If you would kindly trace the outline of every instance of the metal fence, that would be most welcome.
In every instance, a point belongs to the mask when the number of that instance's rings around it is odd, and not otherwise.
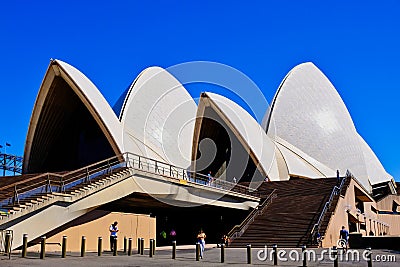
[[[41,193],[50,193],[54,192],[63,193],[76,186],[83,183],[90,184],[92,180],[103,175],[109,175],[123,168],[130,168],[147,172],[172,179],[181,184],[195,184],[215,188],[220,190],[231,191],[246,195],[257,196],[258,192],[254,189],[224,180],[198,173],[153,159],[132,153],[127,152],[96,163],[87,166],[74,171],[68,172],[62,174],[52,173],[45,173],[19,181],[0,187],[0,208],[6,206],[19,204],[19,200]]]

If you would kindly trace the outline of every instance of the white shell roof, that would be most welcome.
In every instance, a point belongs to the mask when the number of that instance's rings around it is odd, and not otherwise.
[[[362,148],[366,166],[371,185],[378,184],[378,183],[387,182],[393,179],[393,177],[387,173],[379,160],[373,151],[363,138],[359,136],[361,148]]]
[[[373,151],[357,132],[349,113],[339,94],[324,74],[313,63],[305,63],[297,66],[290,71],[281,84],[275,96],[271,106],[262,124],[275,140],[272,140],[250,114],[237,104],[227,98],[213,93],[204,93],[222,116],[225,122],[232,127],[239,138],[258,160],[259,167],[274,181],[288,179],[288,174],[311,178],[335,177],[337,168],[342,175],[349,169],[366,189],[370,190],[369,186],[394,179],[387,173]],[[99,124],[116,153],[129,152],[135,153],[183,167],[190,166],[193,139],[197,107],[193,99],[179,81],[165,70],[159,67],[151,67],[143,71],[130,86],[118,119],[108,103],[93,83],[79,70],[60,60],[53,60],[50,65],[38,95],[31,118],[25,149],[25,156],[29,154],[38,119],[48,91],[49,77],[60,75],[67,81]],[[199,103],[206,101],[203,96]]]
[[[333,170],[324,165],[291,144],[280,138],[276,136],[276,143],[278,148],[282,154],[287,168],[290,175],[310,178],[335,177],[337,172]]]
[[[116,154],[120,154],[122,150],[122,129],[117,117],[103,96],[94,84],[81,72],[72,66],[60,60],[52,60],[50,64],[40,88],[34,107],[31,118],[28,131],[24,154],[24,170],[28,164],[29,155],[31,151],[32,142],[43,106],[44,100],[46,99],[51,81],[49,80],[53,75],[61,76],[68,83],[88,109],[101,128]]]
[[[81,72],[72,66],[64,62],[59,60],[55,60],[61,67],[76,85],[80,91],[76,93],[80,96],[82,95],[87,101],[85,104],[88,103],[93,110],[90,111],[96,113],[95,119],[103,121],[103,123],[107,130],[111,135],[114,141],[117,145],[119,149],[118,153],[122,152],[122,131],[121,126],[114,112],[104,97],[100,92],[96,86]]]
[[[253,153],[258,160],[259,167],[263,169],[264,173],[267,174],[270,180],[275,181],[280,180],[278,168],[275,156],[275,144],[266,134],[262,128],[252,116],[239,105],[229,99],[217,94],[206,92],[208,93],[203,93],[208,97],[218,110],[219,112],[223,114],[225,122],[232,127],[242,140]],[[206,101],[202,95],[199,102]]]
[[[268,115],[273,120],[275,128],[276,135],[293,145],[311,157],[333,170],[338,170],[343,174],[349,169],[353,174],[366,189],[370,188],[363,153],[360,146],[357,133],[349,113],[339,94],[327,78],[316,66],[311,63],[305,63],[297,66],[290,71],[281,84],[276,94],[272,103],[272,112]]]
[[[185,167],[190,166],[191,147],[197,106],[193,99],[179,81],[165,70],[159,67],[150,67],[143,71],[135,80],[132,84],[128,92],[120,114],[120,118],[123,128],[123,142],[124,151],[141,154],[145,156],[158,159],[178,166]]]

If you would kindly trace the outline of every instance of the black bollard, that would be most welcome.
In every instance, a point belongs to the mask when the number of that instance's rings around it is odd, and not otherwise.
[[[141,238],[138,238],[137,245],[138,250],[138,254],[140,254],[141,248]]]
[[[155,255],[156,249],[156,241],[157,240],[153,239],[153,244],[152,248],[153,252],[153,255]]]
[[[368,267],[372,267],[372,254],[371,247],[368,247],[367,250],[368,251],[367,260]]]
[[[41,238],[41,246],[40,255],[40,259],[45,259],[45,248],[46,238],[47,237],[43,236]]]
[[[128,256],[131,256],[132,254],[132,238],[129,238],[128,241]]]
[[[123,245],[125,246],[123,248],[124,250],[125,255],[127,251],[127,239],[125,235],[124,237],[124,241]]]
[[[118,245],[117,247],[118,243],[118,239],[116,236],[113,241],[114,243],[113,256],[117,256],[117,255]]]
[[[277,245],[275,243],[273,246],[273,265],[278,265],[277,249]]]
[[[334,261],[334,267],[338,267],[338,251],[336,246],[333,246],[332,250],[332,254]]]
[[[307,260],[305,250],[306,252],[306,245],[303,245],[302,248],[303,265],[301,266],[306,267],[307,265]]]
[[[172,241],[172,259],[176,259],[176,241]]]
[[[82,236],[81,245],[81,257],[84,257],[85,256],[86,244],[86,237],[84,236]]]
[[[11,250],[11,233],[7,232],[9,233],[6,233],[5,238],[5,253],[9,254],[10,256]]]
[[[225,259],[225,244],[221,244],[221,263],[224,263]]]
[[[67,236],[63,236],[62,241],[62,253],[61,257],[63,258],[66,258],[66,254],[67,240]]]
[[[141,246],[140,253],[142,255],[144,255],[144,238],[141,238],[140,242]]]
[[[248,244],[247,247],[247,264],[251,264],[252,260],[251,249],[251,244]]]
[[[153,239],[150,239],[149,242],[150,243],[149,246],[149,257],[153,257]]]
[[[197,242],[196,245],[196,261],[199,261],[200,257],[200,243]]]
[[[98,256],[102,256],[102,250],[103,252],[102,245],[102,237],[98,237]]]
[[[27,250],[28,236],[27,234],[23,234],[23,239],[22,254],[22,258],[25,258],[27,254]]]

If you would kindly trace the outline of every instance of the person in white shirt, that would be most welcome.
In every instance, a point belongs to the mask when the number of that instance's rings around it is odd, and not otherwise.
[[[112,249],[117,249],[117,247],[114,247],[115,243],[115,239],[117,238],[117,234],[119,230],[118,229],[118,225],[117,227],[118,222],[116,221],[112,224],[111,225],[109,229],[110,233],[110,248],[112,252],[114,250]]]

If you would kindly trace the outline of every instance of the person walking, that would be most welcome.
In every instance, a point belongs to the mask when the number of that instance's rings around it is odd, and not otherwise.
[[[117,227],[118,223],[116,220],[110,227],[109,229],[110,233],[110,247],[111,251],[115,251],[113,250],[118,248],[113,246],[117,245],[116,244],[115,239],[116,241],[118,230],[119,232],[118,225]]]
[[[346,251],[348,247],[348,243],[349,233],[345,228],[345,226],[342,226],[342,229],[340,230],[339,237],[339,242],[341,242],[342,246]]]
[[[211,171],[209,171],[208,175],[207,173],[208,180],[207,181],[207,185],[209,185],[210,186],[212,182],[213,178],[212,177]]]
[[[200,230],[197,236],[197,240],[200,244],[200,257],[202,260],[204,253],[205,246],[205,242],[206,234],[202,231],[204,230]]]
[[[172,229],[169,234],[170,236],[171,241],[176,241],[176,231],[173,229]]]

